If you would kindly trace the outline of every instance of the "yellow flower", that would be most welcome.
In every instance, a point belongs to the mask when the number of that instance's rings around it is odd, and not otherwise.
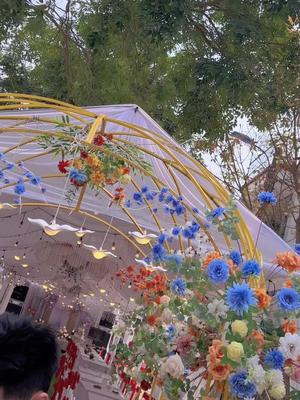
[[[119,178],[119,182],[122,184],[126,185],[130,183],[131,181],[131,176],[128,174],[123,174],[125,175],[121,175]]]
[[[271,397],[276,400],[280,400],[284,398],[286,395],[286,390],[284,385],[282,384],[275,384],[277,385],[273,385],[268,391]]]
[[[94,168],[99,167],[99,169],[102,165],[101,162],[96,155],[90,155],[86,158],[86,162],[88,165],[89,166]]]
[[[93,184],[97,185],[102,184],[105,180],[105,176],[102,172],[98,171],[93,171],[90,176],[90,179]]]
[[[243,344],[233,341],[227,347],[227,357],[231,360],[236,362],[240,362],[241,360],[241,358],[244,354]]]
[[[79,159],[74,159],[73,164],[74,168],[81,170],[83,165],[81,160]]]
[[[247,321],[241,320],[235,320],[231,325],[231,329],[234,335],[235,334],[239,334],[242,338],[246,337],[248,332]]]

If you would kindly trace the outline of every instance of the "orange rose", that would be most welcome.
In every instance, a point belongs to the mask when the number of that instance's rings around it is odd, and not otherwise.
[[[285,333],[289,333],[294,334],[297,332],[297,325],[296,320],[290,320],[292,321],[287,320],[286,319],[282,325],[282,328]]]
[[[90,179],[93,184],[98,185],[104,182],[105,180],[105,175],[101,172],[97,170],[91,173]]]
[[[261,308],[267,308],[270,304],[271,300],[271,296],[270,296],[267,294],[265,289],[261,288],[257,289],[255,289],[256,295],[258,299],[258,306]]]
[[[249,335],[249,339],[254,341],[257,345],[258,347],[258,351],[261,351],[263,349],[264,343],[264,337],[262,333],[257,330],[253,330],[250,336]]]
[[[294,272],[300,269],[300,256],[293,252],[289,251],[289,252],[276,253],[276,263],[289,272]]]
[[[212,378],[216,381],[223,381],[227,379],[231,371],[230,367],[228,364],[222,365],[223,364],[219,364],[209,367],[209,372],[212,376]]]
[[[213,251],[209,253],[208,253],[204,259],[203,261],[203,265],[206,269],[208,265],[209,265],[211,261],[222,258],[221,253],[217,251]]]
[[[86,158],[86,162],[88,166],[93,167],[100,167],[101,165],[101,161],[97,158],[98,157],[94,155],[90,155]]]
[[[218,340],[213,340],[212,344],[213,345],[209,347],[209,363],[213,365],[215,365],[219,363],[222,358],[224,354],[223,355],[222,347],[224,347],[222,341]]]

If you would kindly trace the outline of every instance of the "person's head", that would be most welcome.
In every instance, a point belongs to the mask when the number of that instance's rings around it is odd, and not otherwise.
[[[58,347],[55,336],[49,328],[36,324],[30,319],[5,313],[0,316],[0,400],[48,400],[47,394],[52,377],[57,367],[58,357]]]

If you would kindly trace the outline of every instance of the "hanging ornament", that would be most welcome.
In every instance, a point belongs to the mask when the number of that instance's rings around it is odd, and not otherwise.
[[[142,244],[146,244],[150,243],[150,241],[157,238],[157,235],[149,233],[148,235],[146,231],[144,231],[144,234],[143,234],[139,232],[135,231],[133,232],[129,232],[130,235],[133,236],[137,243]]]
[[[5,209],[7,209],[14,208],[12,209],[16,208],[16,207],[8,203],[0,203],[0,210]]]
[[[79,238],[83,237],[86,234],[91,234],[95,232],[91,230],[83,229],[82,227],[77,231],[76,230],[75,235]]]
[[[89,245],[83,244],[83,246],[91,250],[94,257],[95,258],[99,260],[104,258],[108,256],[117,257],[116,255],[108,251],[102,249],[102,247],[101,246],[98,250],[95,246],[91,245]]]
[[[77,232],[80,229],[71,226],[69,225],[61,225],[57,224],[55,219],[52,220],[50,224],[45,221],[46,220],[40,219],[36,219],[28,218],[28,221],[34,224],[36,224],[43,228],[43,230],[46,234],[50,236],[54,236],[63,231]]]
[[[157,271],[155,270],[165,272],[168,270],[160,266],[155,266],[151,264],[149,264],[145,261],[143,260],[135,259],[136,262],[143,265],[145,268],[150,270]]]

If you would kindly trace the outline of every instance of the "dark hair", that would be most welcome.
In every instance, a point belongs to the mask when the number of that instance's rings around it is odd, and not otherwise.
[[[38,391],[48,392],[52,377],[57,367],[58,359],[58,345],[54,334],[49,328],[39,325],[28,318],[16,316],[12,314],[5,313],[0,316],[0,388],[3,389],[5,398],[14,398],[22,400],[30,399],[33,394]]]

